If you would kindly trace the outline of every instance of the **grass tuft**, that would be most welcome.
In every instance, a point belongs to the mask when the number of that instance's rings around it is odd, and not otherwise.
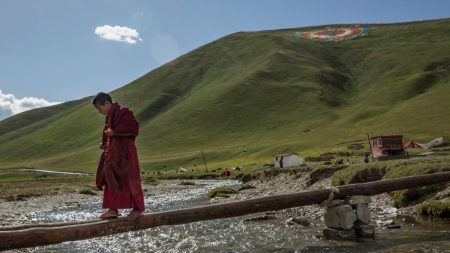
[[[450,217],[450,202],[448,201],[436,200],[427,200],[421,204],[417,206],[416,205],[416,210],[419,215],[428,216],[432,216],[437,217],[446,218]]]
[[[79,191],[80,194],[91,195],[98,195],[91,189],[83,189]]]
[[[220,197],[230,197],[227,195],[231,194],[235,194],[239,192],[237,190],[227,187],[218,187],[208,192],[208,196],[209,198]]]

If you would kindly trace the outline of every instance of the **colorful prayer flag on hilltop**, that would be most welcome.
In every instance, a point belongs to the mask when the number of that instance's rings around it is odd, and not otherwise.
[[[342,27],[340,28],[329,28],[309,31],[301,32],[294,32],[292,37],[296,38],[316,40],[323,42],[338,42],[353,39],[364,36],[367,36],[369,31],[369,27]]]

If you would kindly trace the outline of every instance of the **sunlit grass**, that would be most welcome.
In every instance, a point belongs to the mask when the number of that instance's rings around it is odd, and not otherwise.
[[[272,163],[273,153],[297,151],[302,157],[343,150],[348,150],[346,142],[358,140],[365,145],[366,134],[404,134],[406,141],[413,138],[420,142],[427,142],[439,136],[450,137],[450,119],[448,115],[450,87],[450,44],[448,38],[450,31],[450,19],[432,21],[387,25],[370,25],[371,30],[368,37],[341,43],[320,43],[313,41],[293,39],[291,33],[300,29],[237,33],[225,37],[197,49],[163,66],[112,92],[113,98],[132,108],[141,126],[137,143],[141,167],[147,172],[165,169],[173,171],[180,167],[191,168],[204,168],[203,151],[209,169],[231,167],[258,168],[261,164]],[[0,168],[19,166],[26,166],[64,171],[95,172],[99,155],[100,129],[104,119],[90,104],[90,97],[82,100],[49,108],[43,108],[20,114],[0,122]],[[409,174],[398,171],[399,175]]]

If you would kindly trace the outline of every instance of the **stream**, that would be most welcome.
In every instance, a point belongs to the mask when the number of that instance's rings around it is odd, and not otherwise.
[[[199,222],[181,225],[160,227],[139,231],[130,232],[98,238],[39,247],[23,250],[27,252],[450,252],[450,220],[442,220],[419,222],[409,217],[398,217],[396,222],[402,225],[400,229],[389,230],[385,229],[376,230],[376,240],[367,240],[356,242],[343,242],[327,241],[321,237],[323,228],[320,222],[313,221],[316,225],[308,227],[286,225],[285,220],[245,221],[243,220],[254,215],[247,216]],[[145,197],[146,212],[163,211],[209,204],[208,191],[219,186],[229,186],[237,189],[241,185],[238,181],[228,180],[196,180],[196,185],[179,188],[174,186],[178,183],[173,181],[174,189],[165,191]],[[67,207],[44,211],[36,211],[30,214],[31,222],[56,222],[94,219],[99,215],[101,203],[97,202],[77,206]],[[121,212],[125,215],[130,210],[125,210]]]

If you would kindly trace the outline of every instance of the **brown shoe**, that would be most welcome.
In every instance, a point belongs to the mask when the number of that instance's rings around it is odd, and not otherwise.
[[[117,209],[109,209],[100,216],[101,219],[112,219],[116,218],[121,214],[119,214]]]
[[[127,215],[126,220],[135,220],[139,218],[142,214],[143,212],[136,210],[138,209],[134,209]]]

